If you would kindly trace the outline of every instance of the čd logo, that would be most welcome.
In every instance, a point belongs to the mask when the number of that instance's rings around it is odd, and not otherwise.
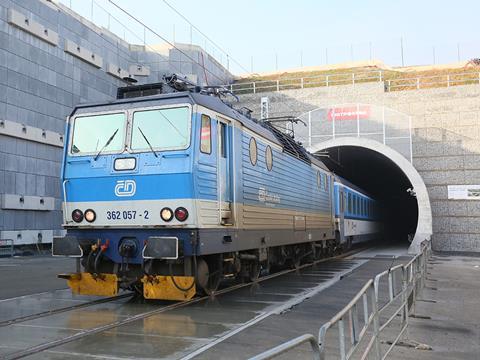
[[[133,196],[136,192],[136,182],[133,180],[120,180],[116,182],[115,191],[115,195],[119,197],[128,197]]]

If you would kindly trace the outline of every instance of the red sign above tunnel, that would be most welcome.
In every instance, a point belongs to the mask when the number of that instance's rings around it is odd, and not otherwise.
[[[370,118],[371,110],[370,106],[349,106],[351,107],[346,107],[332,108],[328,110],[327,117],[328,121],[347,120],[368,119]]]

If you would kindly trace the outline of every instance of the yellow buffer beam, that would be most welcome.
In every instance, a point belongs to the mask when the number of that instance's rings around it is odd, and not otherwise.
[[[144,298],[149,299],[155,299],[168,300],[183,301],[191,299],[196,294],[195,285],[195,281],[194,277],[184,276],[166,276],[158,275],[156,276],[146,276],[142,277]]]
[[[94,274],[83,272],[82,273],[64,274],[58,275],[59,278],[67,279],[67,283],[73,293],[83,295],[110,296],[114,296],[118,294],[118,277],[114,274]]]

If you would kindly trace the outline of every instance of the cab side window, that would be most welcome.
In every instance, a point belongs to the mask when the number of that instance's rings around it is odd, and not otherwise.
[[[209,116],[202,114],[201,119],[200,143],[200,150],[202,153],[211,154],[212,145],[211,136],[211,119]]]
[[[222,123],[219,123],[220,139],[220,155],[222,158],[226,158],[227,157],[226,134],[226,124]]]

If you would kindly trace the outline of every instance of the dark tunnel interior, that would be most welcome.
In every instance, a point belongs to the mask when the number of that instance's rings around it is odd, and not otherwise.
[[[384,219],[385,239],[393,242],[408,241],[408,235],[413,236],[416,230],[418,218],[418,209],[416,197],[406,190],[413,188],[409,179],[395,163],[384,155],[369,149],[355,146],[341,146],[327,149],[316,155],[335,173],[366,191],[371,197],[380,202]]]

